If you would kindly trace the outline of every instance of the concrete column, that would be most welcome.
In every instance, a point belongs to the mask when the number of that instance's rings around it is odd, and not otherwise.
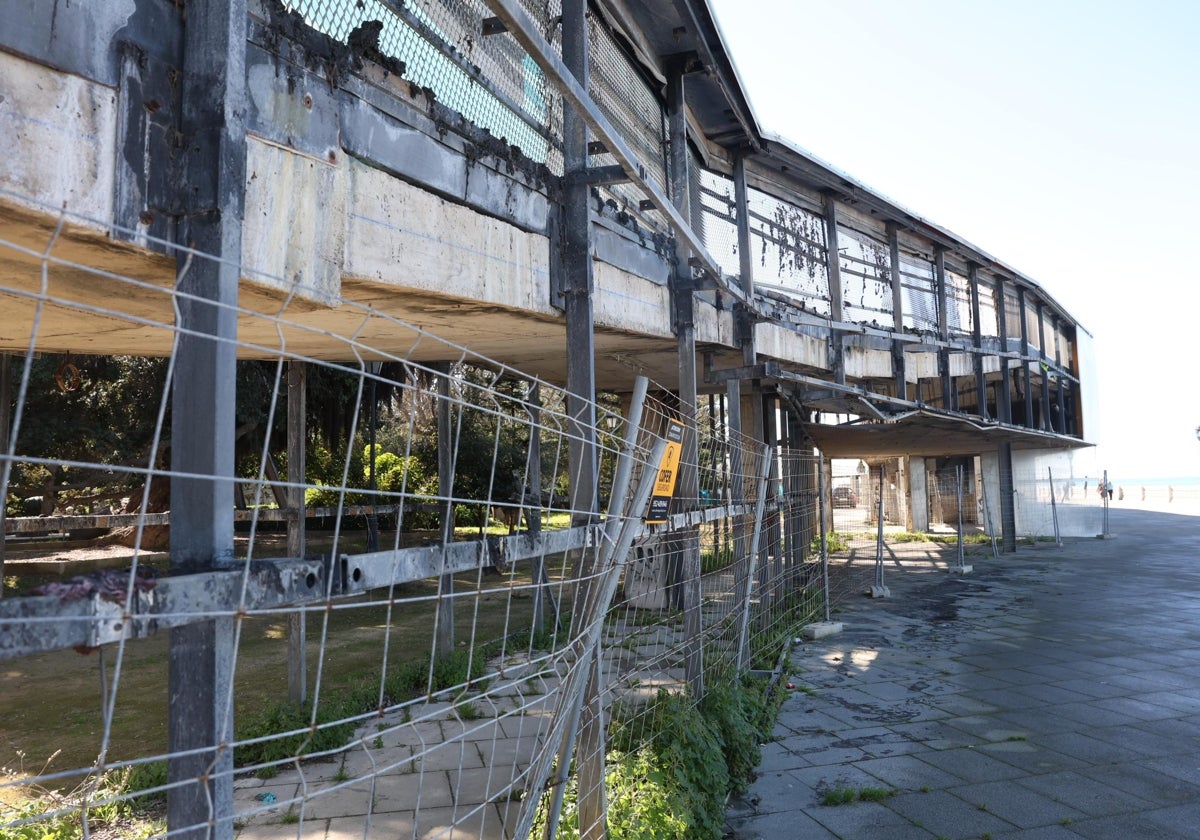
[[[910,529],[914,532],[923,532],[929,530],[929,513],[926,464],[924,457],[910,456],[908,460],[908,468],[911,521]]]
[[[177,290],[179,336],[173,380],[171,469],[179,474],[171,478],[170,564],[175,573],[204,571],[234,566],[233,509],[236,355],[238,289],[246,161],[245,145],[247,12],[244,0],[216,0],[188,6],[184,25],[180,130],[182,142],[179,242],[213,258],[179,256]],[[170,629],[169,642],[168,780],[168,830],[180,840],[226,840],[233,836],[233,752],[226,747],[234,733],[229,701],[233,670],[234,618],[219,618]]]
[[[981,524],[986,525],[990,524],[993,529],[1002,534],[1003,527],[1002,494],[999,452],[982,452],[979,457],[980,480],[983,486],[986,507],[983,512],[984,519]]]
[[[997,458],[999,474],[999,507],[1001,519],[1002,550],[1010,553],[1016,552],[1016,518],[1011,444],[1006,442],[998,445]]]

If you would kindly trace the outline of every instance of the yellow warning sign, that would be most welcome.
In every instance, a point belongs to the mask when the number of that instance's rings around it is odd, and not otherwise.
[[[645,521],[649,524],[661,524],[666,522],[669,514],[671,501],[677,481],[684,428],[683,423],[670,419],[666,437],[667,443],[659,464],[657,476],[653,490],[648,512]]]

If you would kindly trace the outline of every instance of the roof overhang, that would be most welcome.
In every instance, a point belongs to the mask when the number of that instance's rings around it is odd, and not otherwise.
[[[993,451],[1002,443],[1009,443],[1017,450],[1081,448],[1092,445],[1077,438],[999,423],[981,423],[968,419],[918,409],[888,422],[864,422],[838,425],[806,424],[806,431],[825,456],[835,458],[875,458],[879,457],[972,455]]]

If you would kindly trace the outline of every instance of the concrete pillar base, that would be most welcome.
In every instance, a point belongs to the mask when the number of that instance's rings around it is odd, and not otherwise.
[[[842,633],[843,627],[842,622],[826,621],[810,623],[802,628],[801,634],[804,640],[815,640]]]
[[[964,565],[952,567],[951,571],[953,574],[964,575],[971,573],[973,570],[973,565]]]
[[[873,585],[868,593],[871,598],[890,598],[890,589],[885,586],[879,586]]]

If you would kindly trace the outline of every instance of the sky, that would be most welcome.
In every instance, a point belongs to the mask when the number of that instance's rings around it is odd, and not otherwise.
[[[1064,0],[709,0],[760,123],[915,213],[951,231],[1035,280],[1094,336],[1100,411],[1095,464],[1119,477],[1200,476],[1200,151],[1200,3],[1187,0],[1132,2]]]

